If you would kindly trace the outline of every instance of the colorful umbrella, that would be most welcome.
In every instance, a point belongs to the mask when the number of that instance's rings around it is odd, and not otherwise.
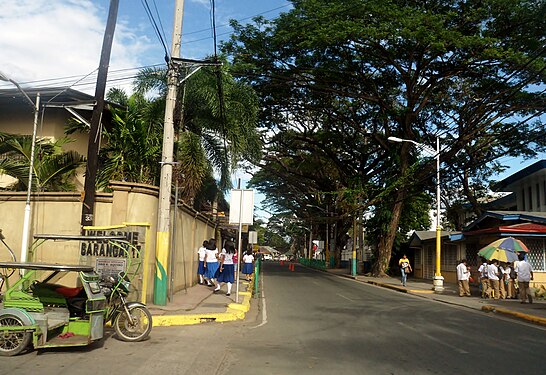
[[[529,251],[525,244],[521,241],[512,237],[507,237],[495,241],[481,249],[478,253],[478,255],[488,260],[497,260],[503,262],[514,262],[518,260],[518,254],[516,253],[523,252],[529,252]]]

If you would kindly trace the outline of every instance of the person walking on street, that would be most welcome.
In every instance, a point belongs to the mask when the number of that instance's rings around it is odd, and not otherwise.
[[[411,267],[409,260],[405,254],[404,254],[402,258],[399,261],[399,265],[401,272],[401,281],[403,286],[406,286],[407,276],[412,270]]]
[[[490,296],[489,286],[489,282],[487,274],[487,270],[488,266],[487,262],[484,259],[481,266],[478,269],[480,279],[481,291],[481,298],[485,299],[486,298]]]
[[[493,290],[494,294],[493,298],[495,299],[499,299],[499,292],[500,294],[499,287],[499,278],[498,261],[493,259],[492,263],[487,266],[487,271],[489,282],[489,287]]]
[[[207,282],[207,286],[215,286],[215,280],[217,276],[217,272],[219,267],[218,260],[218,251],[216,247],[216,243],[215,239],[210,239],[206,247],[205,257],[204,261],[205,273],[204,277]]]
[[[202,245],[198,250],[198,268],[197,272],[199,277],[199,284],[202,285],[204,284],[204,277],[205,271],[204,262],[206,251],[206,247],[209,241],[205,240]]]
[[[219,272],[217,280],[217,286],[213,292],[217,292],[220,290],[223,283],[227,283],[227,291],[226,295],[229,296],[231,292],[232,285],[234,281],[234,261],[235,247],[234,243],[230,241],[226,241],[225,245],[220,256]]]
[[[519,254],[519,261],[516,267],[517,279],[519,287],[521,303],[526,303],[528,297],[529,303],[533,303],[533,298],[530,292],[529,285],[531,280],[533,280],[533,271],[531,266],[525,259],[523,254]]]
[[[456,268],[457,272],[457,276],[459,292],[459,297],[467,296],[471,296],[469,284],[470,271],[467,269],[466,259],[463,259]]]
[[[251,278],[252,273],[253,275],[254,269],[254,257],[252,254],[252,249],[248,249],[246,253],[243,257],[243,262],[242,273],[245,274],[245,280],[250,282]]]

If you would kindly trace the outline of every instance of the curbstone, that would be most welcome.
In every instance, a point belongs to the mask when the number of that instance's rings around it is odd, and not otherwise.
[[[250,283],[242,282],[247,285],[247,291],[239,292],[239,295],[243,297],[243,301],[240,303],[230,303],[228,304],[225,312],[221,313],[186,314],[180,315],[154,315],[152,327],[164,327],[171,326],[192,325],[210,322],[227,322],[244,319],[247,313],[250,309],[250,303],[254,283]]]
[[[482,305],[482,311],[491,312],[495,312],[500,314],[509,316],[521,319],[542,325],[546,325],[546,318],[536,316],[514,311],[507,309],[490,305]]]

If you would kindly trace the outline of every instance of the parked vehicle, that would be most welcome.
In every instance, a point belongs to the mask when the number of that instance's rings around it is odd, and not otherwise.
[[[0,291],[5,287],[0,306],[0,355],[7,356],[17,355],[27,348],[31,342],[34,348],[85,346],[103,337],[105,322],[111,322],[118,338],[125,341],[140,341],[148,337],[152,327],[152,317],[145,305],[139,302],[130,302],[125,299],[129,293],[131,275],[125,271],[115,277],[109,276],[103,281],[92,266],[7,262],[0,262]],[[67,240],[75,239],[87,241],[106,241],[121,249],[135,251],[123,237],[73,236],[63,236]],[[62,238],[56,235],[38,237],[42,240]],[[77,280],[76,286],[69,286],[71,281]]]
[[[263,258],[264,262],[266,260],[271,260],[273,259],[271,255],[272,254],[263,254]]]

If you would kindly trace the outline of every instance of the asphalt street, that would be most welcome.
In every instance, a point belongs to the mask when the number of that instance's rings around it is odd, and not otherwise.
[[[546,342],[546,331],[543,327],[425,299],[298,266],[293,272],[277,263],[264,263],[260,299],[253,300],[251,310],[244,321],[221,324],[215,323],[177,327],[155,327],[149,340],[139,343],[124,343],[110,337],[87,348],[75,349],[31,351],[20,356],[0,359],[0,373],[14,375],[31,373],[52,374],[64,373],[85,374],[111,373],[116,374],[299,374],[511,374],[543,374],[545,365],[543,355]]]

